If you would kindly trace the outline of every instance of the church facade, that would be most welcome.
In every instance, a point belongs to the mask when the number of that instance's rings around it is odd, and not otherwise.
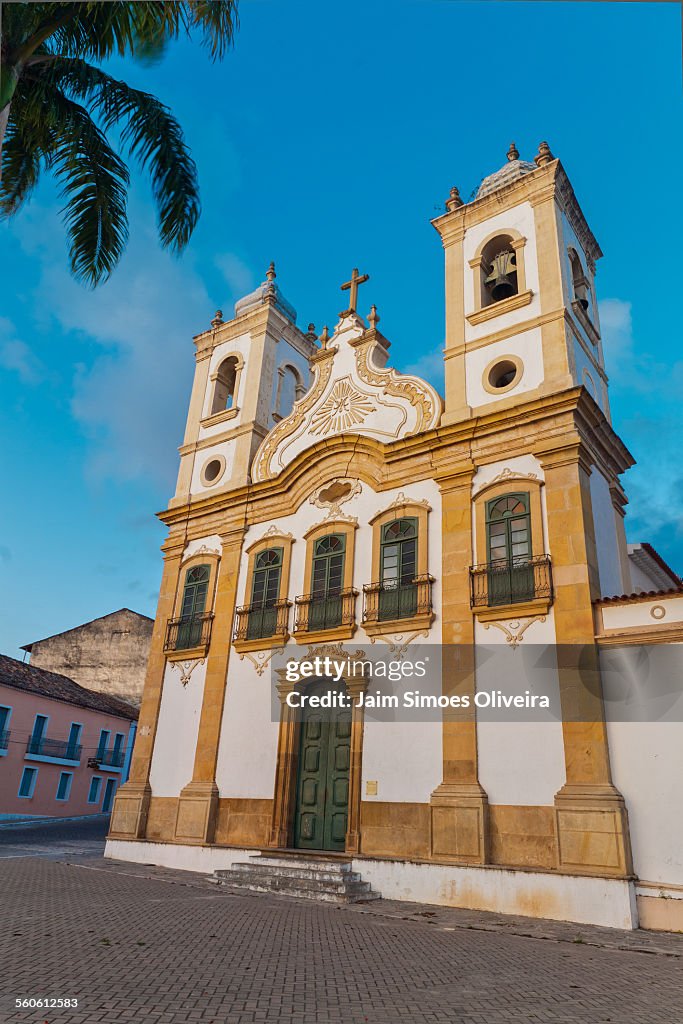
[[[117,793],[107,848],[108,856],[213,872],[263,851],[301,851],[346,858],[385,897],[630,927],[683,928],[682,725],[669,721],[614,720],[606,713],[602,685],[606,653],[678,648],[683,638],[683,593],[679,579],[646,544],[629,551],[623,526],[626,498],[620,478],[634,461],[612,426],[595,289],[595,265],[601,253],[560,162],[543,142],[534,161],[523,161],[512,144],[504,167],[485,179],[468,204],[452,189],[444,214],[432,221],[445,250],[445,399],[425,380],[393,370],[375,306],[365,320],[356,308],[367,275],[351,274],[347,306],[333,331],[302,331],[270,268],[262,285],[195,338],[196,367],[176,492],[161,518],[168,527],[163,574],[130,779]],[[291,680],[282,667],[284,656],[355,658],[370,649],[403,664],[430,644],[441,652],[439,685],[444,710],[428,719],[377,721],[363,706],[369,680],[349,670],[335,684],[350,700],[347,711],[322,718],[300,709],[300,695],[320,692],[324,678]],[[511,665],[531,648],[556,652],[544,669],[544,686],[561,712],[554,721],[489,721],[478,712],[477,695],[501,685],[500,658],[493,676],[480,653],[492,647]]]

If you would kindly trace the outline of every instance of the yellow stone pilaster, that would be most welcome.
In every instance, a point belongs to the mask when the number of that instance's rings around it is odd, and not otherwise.
[[[544,469],[548,524],[548,537],[553,566],[554,608],[566,775],[566,782],[555,798],[559,868],[582,873],[624,875],[632,872],[627,813],[623,798],[612,783],[598,656],[595,640],[592,600],[599,596],[598,568],[590,490],[590,464],[580,444],[536,453]]]
[[[454,469],[440,479],[442,499],[442,693],[446,696],[469,696],[469,708],[443,708],[442,740],[443,780],[430,797],[433,856],[471,863],[486,863],[488,847],[488,807],[486,794],[478,781],[476,712],[475,707],[474,623],[469,598],[469,567],[472,563],[472,525],[471,496],[474,465],[467,464]]]
[[[192,781],[181,791],[178,802],[175,830],[175,842],[194,844],[213,842],[218,801],[218,789],[215,778],[232,634],[235,611],[243,532],[241,528],[221,536],[222,552],[217,582],[211,640],[207,658],[207,665]]]
[[[151,794],[149,777],[162,693],[166,661],[164,651],[167,622],[173,615],[182,555],[182,546],[167,546],[156,615],[152,636],[144,689],[129,777],[128,781],[117,791],[111,820],[109,837],[120,839],[144,839]]]

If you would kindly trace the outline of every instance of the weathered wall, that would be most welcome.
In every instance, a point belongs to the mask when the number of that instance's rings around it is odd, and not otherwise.
[[[130,701],[139,707],[143,688],[153,625],[153,620],[127,609],[123,609],[86,624],[32,644],[30,665],[66,675],[88,689],[113,695]]]

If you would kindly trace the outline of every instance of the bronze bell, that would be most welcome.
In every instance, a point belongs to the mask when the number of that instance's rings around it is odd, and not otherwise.
[[[484,282],[492,298],[496,302],[516,294],[517,290],[516,280],[512,279],[516,272],[515,255],[513,251],[505,250],[493,257],[490,271]]]
[[[582,275],[575,280],[574,287],[575,297],[578,302],[585,312],[589,307],[589,302],[588,298],[589,292],[589,288],[588,283],[585,277]]]

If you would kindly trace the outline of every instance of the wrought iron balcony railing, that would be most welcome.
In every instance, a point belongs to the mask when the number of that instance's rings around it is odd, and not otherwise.
[[[345,589],[335,594],[317,595],[313,594],[303,595],[295,598],[296,615],[295,628],[295,633],[299,633],[330,629],[342,626],[353,626],[355,622],[355,605],[358,592],[353,589]]]
[[[203,614],[176,618],[168,620],[164,651],[168,652],[186,650],[203,647],[207,651],[210,642],[213,614]]]
[[[4,750],[8,749],[10,735],[11,731],[7,729],[0,731],[0,749]]]
[[[287,634],[290,602],[286,600],[256,603],[238,608],[236,612],[235,630],[233,636],[233,641],[246,641],[280,637],[284,638]]]
[[[381,581],[368,584],[363,587],[364,598],[363,623],[369,623],[412,618],[422,615],[429,615],[432,611],[432,587],[434,579],[430,574],[415,577],[411,582],[403,583],[398,580]]]
[[[119,768],[123,765],[125,757],[125,751],[120,749],[110,748],[102,751],[98,751],[95,758],[101,767],[106,767]]]
[[[28,755],[52,757],[76,762],[80,761],[82,749],[81,744],[74,744],[66,740],[56,740],[43,737],[32,737],[29,738],[26,751]]]
[[[551,562],[548,554],[528,559],[497,560],[470,567],[471,607],[492,607],[520,603],[536,599],[553,600],[553,586]]]

